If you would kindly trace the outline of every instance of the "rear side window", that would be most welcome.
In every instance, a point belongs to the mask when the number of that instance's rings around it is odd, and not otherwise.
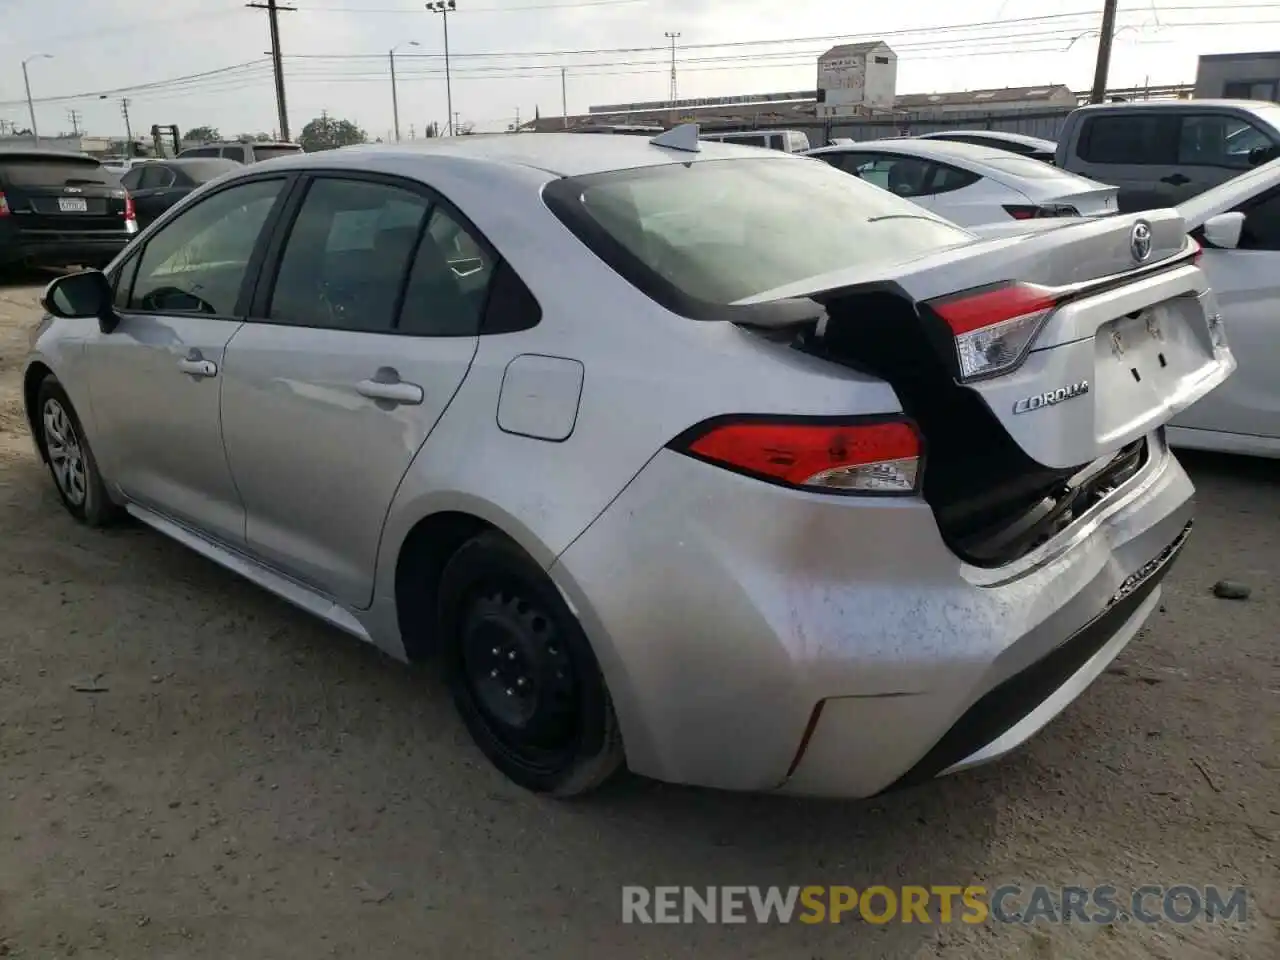
[[[425,235],[415,257],[397,329],[406,333],[433,336],[473,336],[477,334],[497,261],[463,225],[438,205],[433,212]]]
[[[139,183],[139,189],[156,189],[167,188],[173,184],[175,177],[174,173],[168,168],[153,164],[147,164],[140,168],[141,172]]]
[[[927,188],[928,195],[932,195],[954,191],[973,185],[982,179],[980,175],[964,170],[946,165],[936,164]]]
[[[182,152],[181,157],[184,159],[188,158],[211,157],[219,157],[221,148],[215,147],[200,147],[187,150]]]
[[[1078,147],[1078,155],[1086,162],[1104,164],[1154,165],[1171,165],[1177,163],[1179,118],[1172,114],[1138,113],[1123,113],[1085,118]]]
[[[722,138],[724,142],[736,144],[763,147],[769,146],[769,139],[764,135],[727,135]]]
[[[971,233],[932,217],[911,203],[864,184],[825,164],[781,157],[753,159],[674,164],[554,181],[543,190],[549,206],[593,251],[636,286],[664,304],[688,314],[697,312],[689,300],[708,305],[725,305],[810,281],[821,275],[845,268],[900,261],[973,240]]]
[[[312,182],[286,241],[267,316],[279,322],[320,328],[388,332],[393,328],[396,303],[428,210],[428,201],[418,194],[388,184],[325,177]]]
[[[237,162],[244,163],[248,160],[246,148],[238,145],[232,146],[225,146],[221,148],[220,155],[224,158],[232,160]]]

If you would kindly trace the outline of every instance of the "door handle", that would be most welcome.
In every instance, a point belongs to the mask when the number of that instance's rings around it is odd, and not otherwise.
[[[202,359],[187,358],[179,361],[178,366],[182,372],[197,378],[205,378],[217,376],[217,365],[211,361]]]
[[[381,368],[374,379],[366,379],[359,382],[356,388],[358,393],[364,397],[393,404],[418,405],[424,401],[424,392],[422,387],[416,384],[401,381],[395,371],[388,368]]]
[[[1161,181],[1168,184],[1176,186],[1181,186],[1191,182],[1189,177],[1179,173],[1162,178]]]

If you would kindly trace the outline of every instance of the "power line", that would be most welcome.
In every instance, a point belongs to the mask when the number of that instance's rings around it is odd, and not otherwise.
[[[1096,24],[1097,11],[1078,12],[885,32],[879,35],[922,36],[894,45],[910,61],[913,50],[934,59],[948,59],[947,50],[960,50],[955,56],[1009,55],[1016,52],[1035,53],[1061,52],[1068,34],[1078,36],[1083,27],[1061,21],[1086,18]],[[514,58],[578,57],[620,54],[655,54],[655,59],[602,60],[569,64],[576,76],[620,76],[661,72],[668,47],[601,48],[569,51],[504,51],[452,54],[473,64],[455,71],[477,79],[535,79],[561,69],[564,64],[475,62]],[[146,100],[248,89],[261,82],[271,61],[263,58],[193,74],[106,89],[39,98],[35,104],[54,104],[128,94]],[[750,51],[699,57],[681,57],[682,70],[740,69],[746,61],[761,69],[784,68],[788,58],[801,58],[795,66],[808,65],[820,51],[788,50],[762,51],[761,47],[850,40],[844,35],[681,45],[681,51]],[[308,83],[323,77],[325,82],[360,82],[364,80],[357,63],[383,54],[281,55],[296,66],[291,76]],[[1161,31],[1247,24],[1251,26],[1274,25],[1274,20],[1174,22],[1164,19]],[[1234,5],[1163,8],[1166,15],[1172,10],[1280,10],[1280,2]],[[405,55],[402,59],[423,65],[402,76],[428,78],[439,73],[425,65],[441,58],[437,55]],[[991,36],[975,36],[973,32],[1008,26],[1024,28]],[[348,64],[357,68],[350,73],[322,69],[325,64]],[[0,101],[0,107],[24,106],[26,100]],[[642,69],[611,70],[618,65]],[[734,64],[729,67],[710,66],[717,63]],[[1043,26],[1040,30],[1024,29],[1034,25]]]
[[[572,9],[629,5],[649,2],[649,0],[581,0],[581,2],[535,4],[503,7],[486,7],[466,8],[465,13],[516,13],[528,10],[543,10]],[[364,8],[342,7],[309,7],[304,12],[311,13],[350,13],[373,14],[408,14],[417,13],[418,9],[408,8]]]
[[[684,50],[760,47],[799,43],[834,42],[850,42],[944,32],[966,32],[983,29],[1042,23],[1060,20],[1083,20],[1082,27],[1096,23],[1097,10],[1082,11],[995,20],[966,24],[947,24],[859,34],[830,35],[693,44],[682,45]],[[623,53],[668,52],[668,46],[646,46],[563,50],[527,51],[497,51],[453,54],[453,58],[557,57]],[[1197,12],[1228,10],[1238,11],[1255,9],[1264,10],[1280,9],[1280,2],[1267,3],[1189,6],[1172,9]],[[380,58],[381,54],[296,54],[295,58],[345,60]],[[1225,25],[1252,25],[1252,20],[1227,21]],[[1175,27],[1184,25],[1167,21],[1162,27]],[[440,55],[423,54],[417,56],[432,58]]]

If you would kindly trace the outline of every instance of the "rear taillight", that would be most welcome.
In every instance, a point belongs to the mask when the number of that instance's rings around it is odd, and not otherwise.
[[[1066,204],[1029,205],[1007,204],[1002,207],[1014,220],[1022,220],[1059,217],[1072,217],[1079,216],[1079,212],[1076,207]]]
[[[126,232],[132,233],[137,231],[138,227],[136,214],[136,210],[132,196],[126,191],[124,198],[125,204],[124,217],[126,228]]]
[[[817,492],[869,495],[911,495],[919,489],[922,444],[914,425],[900,418],[876,418],[850,422],[843,420],[753,417],[718,418],[687,432],[670,445],[675,449],[714,465],[785,486]]]
[[[0,217],[5,217],[9,216],[11,212],[4,194],[1,190],[0,193]]]
[[[1037,218],[1040,214],[1040,207],[1032,205],[1022,205],[1006,204],[1003,208],[1014,220],[1027,220]]]
[[[954,339],[960,379],[965,381],[987,377],[1006,372],[1021,362],[1045,321],[1058,302],[1051,291],[1031,284],[1005,283],[992,287],[985,287],[932,301],[928,305],[949,327]]]

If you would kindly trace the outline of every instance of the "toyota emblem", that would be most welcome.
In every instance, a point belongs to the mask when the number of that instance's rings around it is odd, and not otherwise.
[[[1143,262],[1149,258],[1152,248],[1152,234],[1150,225],[1144,221],[1139,221],[1132,228],[1130,239],[1130,248],[1133,259],[1138,262]]]

